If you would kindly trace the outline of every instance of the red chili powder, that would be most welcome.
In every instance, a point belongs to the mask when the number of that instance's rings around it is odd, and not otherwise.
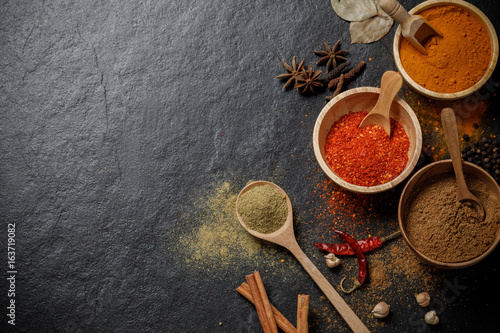
[[[397,177],[405,169],[408,159],[409,139],[401,124],[391,118],[391,136],[390,138],[380,126],[372,125],[360,128],[359,125],[366,115],[366,111],[345,114],[332,126],[326,139],[325,152],[327,162],[335,173],[341,178],[352,184],[363,186],[372,186],[386,183]]]

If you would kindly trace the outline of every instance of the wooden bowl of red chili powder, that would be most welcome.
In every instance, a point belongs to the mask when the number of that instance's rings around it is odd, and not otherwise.
[[[403,78],[414,90],[427,97],[440,100],[456,100],[472,94],[481,88],[491,76],[498,60],[499,48],[498,38],[494,28],[487,16],[476,7],[464,1],[458,0],[429,0],[418,5],[409,11],[410,14],[420,15],[429,21],[436,29],[442,33],[443,37],[435,36],[428,39],[423,45],[429,54],[425,55],[416,50],[402,35],[402,30],[400,26],[396,30],[393,47],[394,56],[396,65]]]
[[[402,98],[396,97],[391,105],[390,115],[391,119],[391,136],[389,137],[381,127],[373,125],[359,128],[361,121],[377,102],[381,88],[367,87],[352,89],[342,93],[331,100],[323,109],[317,119],[313,134],[313,145],[316,158],[320,166],[327,176],[340,186],[348,190],[359,193],[378,193],[391,189],[403,181],[413,170],[420,156],[422,145],[422,137],[420,124],[415,114],[409,105]]]
[[[463,162],[463,169],[468,188],[481,202],[485,211],[485,216],[482,220],[476,209],[470,205],[458,203],[456,198],[457,192],[457,185],[451,160],[443,160],[432,163],[415,173],[406,185],[400,198],[398,209],[399,226],[403,237],[408,246],[425,262],[440,268],[451,269],[457,269],[469,267],[483,260],[496,248],[500,241],[500,186],[486,171],[469,162]]]

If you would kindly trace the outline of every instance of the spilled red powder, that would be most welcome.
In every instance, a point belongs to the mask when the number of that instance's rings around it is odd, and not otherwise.
[[[341,178],[352,184],[363,186],[372,186],[386,183],[397,177],[404,169],[408,161],[409,139],[402,125],[392,118],[390,119],[391,129],[390,138],[381,126],[371,125],[359,128],[359,125],[369,112],[364,111],[345,114],[332,127],[326,139],[325,150],[325,157],[332,170]]]
[[[332,237],[336,238],[337,236],[333,234],[332,230],[338,228],[343,231],[359,236],[368,237],[373,233],[373,235],[380,233],[380,229],[383,225],[377,225],[374,221],[380,218],[393,218],[394,220],[389,227],[392,230],[397,227],[396,219],[398,191],[390,191],[374,194],[364,194],[352,192],[342,188],[329,179],[325,177],[322,181],[316,182],[314,188],[310,194],[314,199],[306,204],[311,204],[312,224],[317,233],[316,235],[318,242],[326,239],[326,243],[331,241]]]
[[[401,236],[384,244],[381,248],[366,254],[368,262],[368,283],[353,295],[345,296],[349,305],[371,331],[382,331],[393,328],[394,320],[407,320],[404,316],[423,309],[415,302],[414,294],[426,291],[434,298],[439,299],[445,279],[453,279],[456,275],[424,263],[409,249]],[[332,230],[339,229],[361,239],[377,235],[382,237],[398,230],[397,208],[404,183],[388,191],[370,195],[351,192],[340,187],[322,173],[318,166],[311,169],[307,200],[301,207],[302,212],[299,226],[305,249],[314,255],[314,261],[320,269],[325,265],[323,253],[314,247],[313,242],[337,243],[342,241]],[[460,135],[469,134],[471,142],[488,134],[483,131],[488,127],[489,111],[489,104],[482,95],[451,102],[433,101],[403,86],[400,96],[411,106],[418,118],[422,129],[423,141],[423,154],[417,163],[415,172],[430,162],[447,158],[448,152],[441,123],[440,112],[444,107],[452,107],[456,111]],[[332,307],[327,298],[322,296],[316,307],[310,308],[316,318],[324,318],[328,330],[337,330],[345,324]],[[331,271],[326,271],[325,275],[337,290],[342,278],[354,279],[358,272],[356,257],[342,257],[343,264]],[[386,321],[373,318],[371,310],[382,299],[395,307],[399,304],[403,311],[407,308],[406,313],[394,313],[392,318]],[[317,321],[311,321],[312,328],[316,325]],[[462,138],[462,146],[468,143]]]

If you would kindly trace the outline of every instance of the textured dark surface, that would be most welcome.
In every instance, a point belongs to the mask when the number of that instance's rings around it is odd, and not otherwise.
[[[321,40],[333,43],[339,38],[350,51],[350,62],[368,61],[367,69],[351,86],[378,86],[383,71],[395,69],[392,53],[392,40],[397,24],[384,39],[370,45],[349,45],[349,24],[335,15],[329,1],[198,1],[53,1],[1,0],[0,5],[0,201],[2,276],[7,276],[7,223],[16,224],[16,331],[27,332],[260,332],[260,325],[254,308],[233,290],[254,270],[260,270],[272,301],[295,324],[296,294],[311,294],[311,332],[350,331],[303,270],[286,251],[262,243],[267,261],[243,257],[223,267],[215,260],[199,267],[188,264],[177,244],[178,236],[200,228],[206,218],[195,213],[203,207],[203,196],[228,181],[236,192],[250,179],[273,179],[289,193],[295,207],[298,241],[311,258],[319,254],[310,246],[319,234],[311,231],[315,217],[310,204],[315,183],[325,179],[313,157],[311,134],[316,117],[325,103],[323,95],[304,97],[293,91],[284,92],[275,76],[284,72],[280,60],[290,62],[293,54],[311,64],[318,60],[312,51],[322,48]],[[436,290],[443,290],[454,281],[467,287],[440,310],[442,323],[434,330],[411,316],[419,310],[410,302],[415,292],[397,278],[388,277],[393,285],[383,296],[392,300],[392,315],[382,325],[365,313],[356,312],[373,331],[403,332],[469,332],[480,328],[491,333],[500,326],[498,294],[498,248],[488,260],[468,270],[435,273],[444,275]],[[357,235],[384,233],[396,227],[395,209],[399,191],[387,195],[394,205],[379,209],[378,224],[356,224]],[[487,110],[481,114],[481,127],[487,135],[500,134],[497,118],[499,97],[490,93]],[[8,283],[0,283],[0,332],[12,330],[7,323]],[[500,29],[499,3],[487,1],[471,1],[487,14],[496,28]],[[314,261],[335,286],[341,280],[324,267],[322,259]],[[427,124],[423,124],[425,143],[436,141]],[[366,291],[344,297],[350,305]],[[426,99],[412,94],[414,105]],[[286,259],[278,268],[268,263]],[[365,298],[372,305],[384,299]],[[408,10],[417,2],[405,1]]]

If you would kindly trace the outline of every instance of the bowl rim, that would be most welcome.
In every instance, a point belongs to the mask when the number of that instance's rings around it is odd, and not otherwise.
[[[409,239],[403,226],[403,215],[404,209],[403,204],[403,200],[407,194],[408,188],[414,183],[418,183],[421,177],[430,170],[442,164],[446,164],[452,167],[449,171],[453,172],[452,163],[452,159],[446,159],[444,160],[436,161],[422,168],[414,174],[406,184],[400,196],[400,199],[398,205],[398,225],[402,236],[405,242],[416,255],[424,261],[438,268],[451,269],[459,269],[469,267],[478,263],[487,257],[491,253],[493,252],[500,242],[500,230],[497,230],[497,235],[494,241],[486,251],[479,256],[462,262],[453,262],[451,263],[438,261],[427,256],[416,249]],[[472,163],[463,160],[462,163],[480,172],[494,184],[500,194],[500,186],[488,172]]]
[[[318,140],[321,123],[329,111],[336,103],[349,96],[357,94],[370,93],[380,94],[380,88],[374,87],[358,87],[343,92],[332,99],[323,108],[316,120],[313,132],[313,147],[316,159],[324,173],[338,185],[350,191],[365,194],[379,193],[393,188],[402,182],[412,172],[418,161],[422,147],[422,137],[421,126],[415,113],[411,107],[401,98],[397,95],[394,99],[408,114],[415,128],[415,149],[413,153],[409,158],[409,162],[401,174],[387,183],[371,186],[362,186],[349,183],[338,176],[333,172],[328,164],[324,159],[322,155]]]
[[[393,47],[394,60],[397,68],[407,83],[418,92],[427,97],[439,100],[450,101],[460,99],[468,96],[474,93],[482,87],[490,78],[493,73],[497,63],[499,54],[499,46],[498,37],[496,31],[488,17],[479,9],[475,6],[463,0],[428,0],[419,4],[407,12],[414,14],[426,9],[438,6],[455,5],[471,12],[480,18],[489,32],[489,36],[491,41],[491,49],[492,55],[490,62],[486,71],[482,78],[472,86],[462,91],[451,93],[441,93],[429,90],[416,83],[408,74],[404,68],[400,59],[399,52],[400,41],[402,37],[402,30],[401,25],[399,25],[394,36]]]

